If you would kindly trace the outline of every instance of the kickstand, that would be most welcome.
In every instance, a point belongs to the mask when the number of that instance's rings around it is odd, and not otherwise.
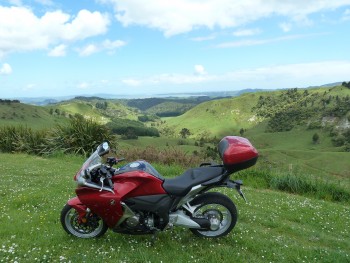
[[[154,231],[152,237],[151,236],[151,241],[150,242],[151,246],[154,246],[155,244],[155,242],[157,238],[158,231]]]

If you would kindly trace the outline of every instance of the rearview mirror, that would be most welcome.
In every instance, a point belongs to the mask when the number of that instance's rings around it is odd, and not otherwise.
[[[108,142],[106,142],[102,143],[101,145],[99,145],[97,149],[99,157],[100,156],[102,156],[108,153],[109,153],[110,149]]]

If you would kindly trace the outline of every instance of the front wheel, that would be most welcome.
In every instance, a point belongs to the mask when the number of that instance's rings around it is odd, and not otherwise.
[[[204,218],[210,221],[210,230],[190,229],[194,234],[200,237],[204,237],[215,238],[224,236],[228,234],[234,227],[237,221],[238,213],[237,215],[237,210],[233,202],[226,196],[222,194],[218,193],[211,192],[203,194],[191,201],[191,206],[198,206],[195,210],[192,216],[196,218]]]
[[[67,203],[61,211],[61,223],[65,231],[70,234],[77,237],[82,238],[93,238],[102,236],[106,232],[108,228],[105,222],[101,218],[96,215],[92,213],[88,214],[84,219],[84,222],[80,219],[77,211],[69,205]]]

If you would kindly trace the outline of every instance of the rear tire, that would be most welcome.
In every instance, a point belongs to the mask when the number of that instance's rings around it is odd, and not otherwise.
[[[192,233],[199,237],[216,238],[220,237],[225,236],[233,229],[237,221],[238,215],[236,207],[232,201],[228,197],[224,195],[219,193],[209,192],[201,195],[190,202],[192,206],[199,205],[195,210],[192,216],[194,217],[207,218],[211,223],[211,229],[209,230],[190,229]]]
[[[70,205],[66,204],[62,210],[60,219],[62,225],[64,229],[67,233],[80,238],[96,238],[102,236],[107,231],[108,227],[102,219],[96,215],[91,213],[87,219],[87,223],[80,222],[78,212],[73,208]]]

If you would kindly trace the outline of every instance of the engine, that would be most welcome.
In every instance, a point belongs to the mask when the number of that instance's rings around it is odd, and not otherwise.
[[[127,229],[135,231],[148,231],[153,230],[155,229],[154,222],[154,215],[151,213],[136,212],[133,216],[129,217],[125,220],[123,224]]]

